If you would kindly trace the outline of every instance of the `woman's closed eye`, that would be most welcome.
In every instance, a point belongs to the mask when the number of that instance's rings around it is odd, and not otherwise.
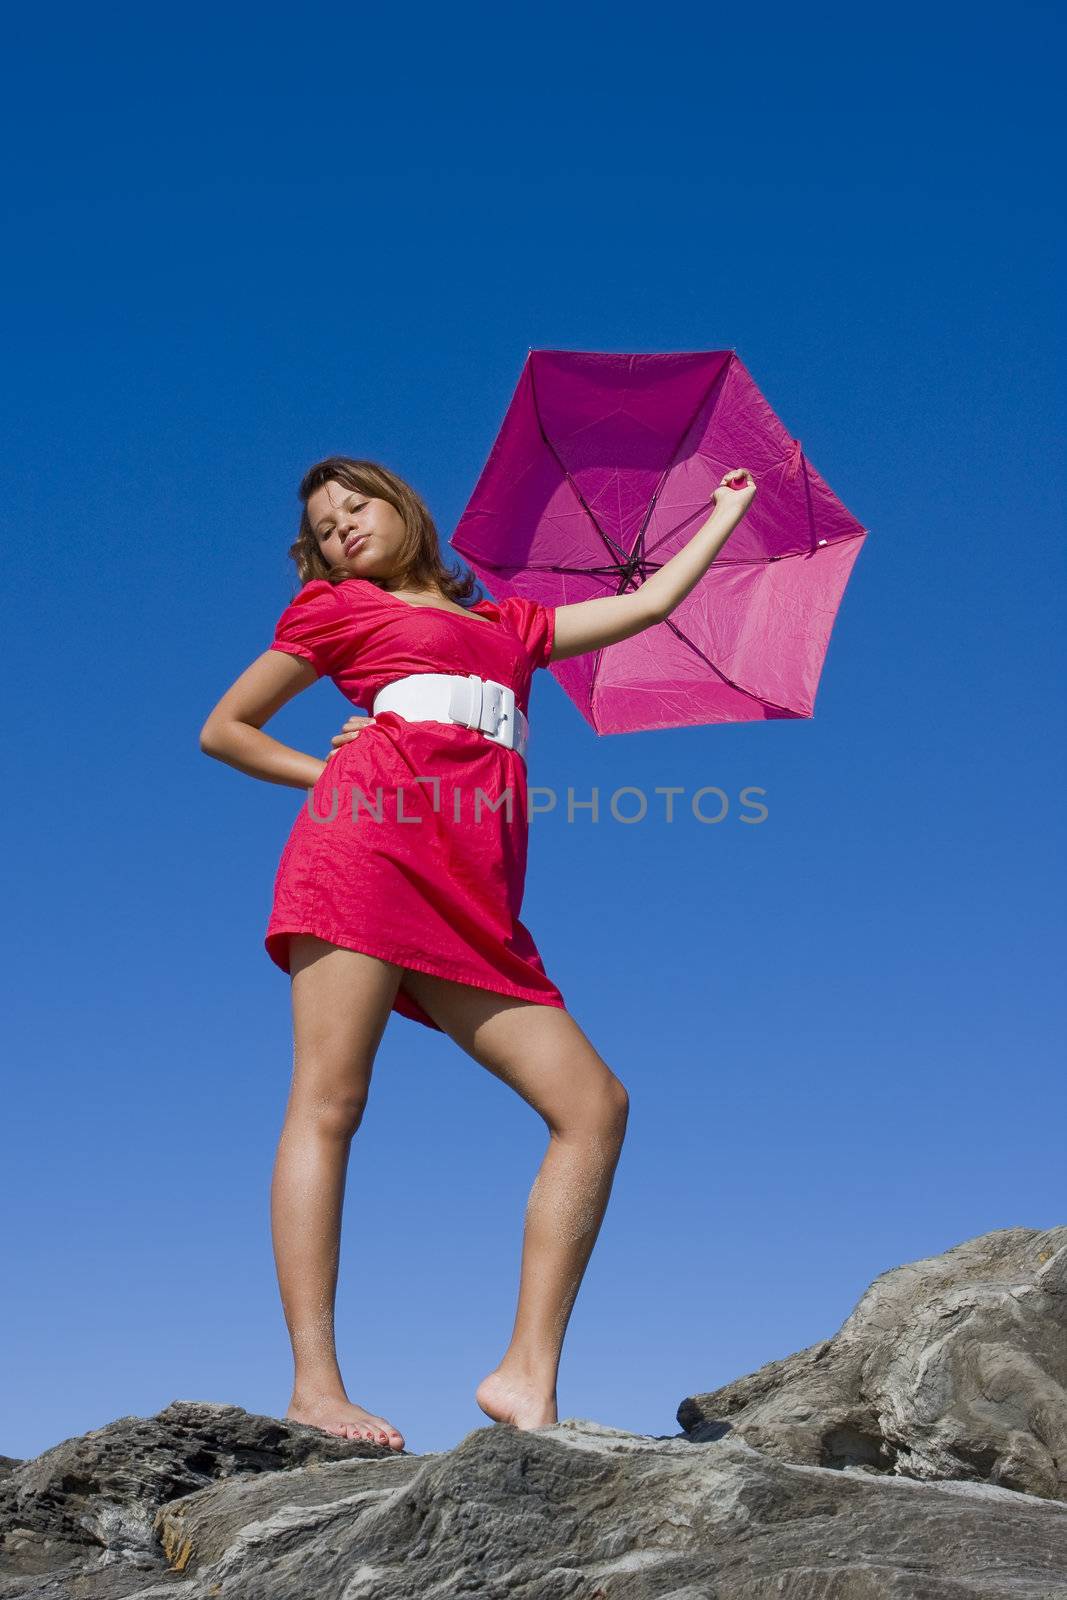
[[[329,524],[320,529],[320,540],[325,541],[334,530],[333,525]],[[361,511],[366,508],[367,502],[363,502],[356,506],[349,505],[349,511]]]

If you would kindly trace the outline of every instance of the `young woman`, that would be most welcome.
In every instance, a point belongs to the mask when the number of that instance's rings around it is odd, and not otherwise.
[[[275,1257],[296,1372],[287,1416],[334,1434],[403,1449],[403,1435],[390,1421],[349,1400],[336,1357],[334,1315],[343,1197],[350,1144],[366,1105],[375,1054],[391,1011],[443,1032],[541,1114],[551,1136],[526,1209],[518,1306],[509,1348],[476,1388],[476,1402],[488,1416],[526,1430],[557,1421],[556,1380],[566,1326],[607,1205],[627,1122],[628,1093],[573,1019],[519,916],[527,861],[526,710],[533,670],[628,638],[666,618],[703,575],[756,495],[746,468],[725,473],[708,519],[683,548],[632,592],[553,607],[516,596],[467,604],[475,579],[446,569],[428,508],[405,481],[378,463],[333,456],[309,469],[300,486],[301,521],[291,554],[303,587],[278,620],[273,641],[222,696],[200,732],[202,750],[254,777],[314,792],[298,816],[279,863],[264,946],[291,979],[295,1065],[270,1193]],[[262,731],[267,720],[321,676],[330,676],[350,701],[370,714],[348,719],[325,760],[286,746]]]

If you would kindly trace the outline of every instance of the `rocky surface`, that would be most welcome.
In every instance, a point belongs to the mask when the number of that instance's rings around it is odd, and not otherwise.
[[[833,1467],[856,1465],[919,1479],[961,1478],[991,1483],[1045,1498],[1067,1499],[1067,1227],[1048,1230],[1006,1229],[975,1238],[940,1255],[901,1266],[876,1277],[837,1334],[722,1388],[684,1400],[677,1413],[679,1423],[694,1442],[733,1433],[777,1460]]]
[[[216,1600],[336,1600],[483,1597],[487,1600],[846,1600],[1067,1600],[1066,1228],[1002,1230],[878,1277],[835,1337],[679,1407],[682,1434],[643,1437],[577,1418],[531,1432],[498,1425],[476,1429],[450,1451],[417,1456],[332,1438],[309,1428],[223,1406],[177,1401],[152,1418],[126,1417],[23,1462],[0,1457],[0,1600]]]

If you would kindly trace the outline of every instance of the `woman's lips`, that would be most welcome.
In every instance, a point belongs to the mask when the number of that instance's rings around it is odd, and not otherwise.
[[[367,535],[362,535],[354,538],[347,542],[345,546],[345,555],[350,555],[364,543],[369,536]]]

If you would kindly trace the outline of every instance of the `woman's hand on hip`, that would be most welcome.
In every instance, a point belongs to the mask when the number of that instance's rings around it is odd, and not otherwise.
[[[331,743],[333,747],[326,756],[326,762],[344,745],[360,736],[374,721],[373,715],[360,715],[351,715],[344,723],[340,732],[332,737]]]

